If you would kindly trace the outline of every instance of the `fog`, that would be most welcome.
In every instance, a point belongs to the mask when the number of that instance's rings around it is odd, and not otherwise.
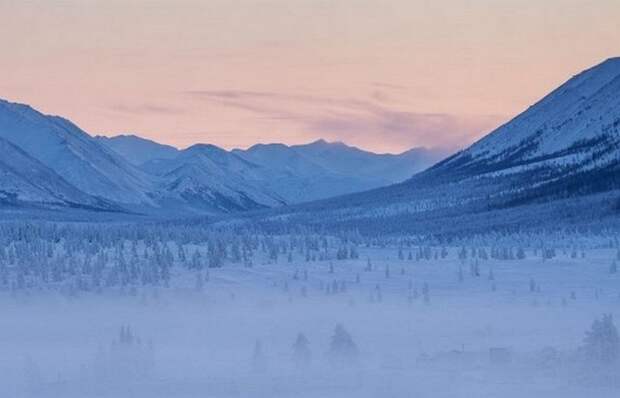
[[[396,248],[362,248],[359,259],[308,262],[299,259],[277,262],[260,261],[249,267],[231,263],[220,268],[195,271],[176,269],[168,286],[136,286],[83,291],[71,289],[5,289],[0,295],[0,382],[7,397],[254,397],[535,397],[616,397],[620,388],[620,370],[616,356],[609,361],[591,356],[584,347],[587,329],[605,314],[618,315],[620,287],[617,275],[608,271],[616,250],[592,249],[575,258],[568,252],[544,261],[527,249],[525,259],[479,261],[458,259],[458,248],[449,248],[445,259],[411,260],[396,258]],[[614,351],[613,338],[601,346]]]

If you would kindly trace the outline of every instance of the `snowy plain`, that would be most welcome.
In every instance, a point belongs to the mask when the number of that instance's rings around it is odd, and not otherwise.
[[[517,245],[508,249],[483,247],[357,245],[353,258],[337,259],[341,245],[331,244],[311,255],[297,248],[278,255],[257,249],[249,263],[224,262],[221,267],[192,270],[174,265],[167,283],[150,285],[135,284],[99,289],[82,289],[71,283],[53,289],[42,286],[4,288],[0,295],[0,380],[6,397],[571,397],[616,397],[620,390],[619,364],[604,366],[584,359],[582,351],[586,329],[604,314],[620,315],[620,275],[613,271],[619,250],[611,244],[601,242],[578,248],[526,248],[518,255]],[[353,341],[354,349],[343,355],[333,343],[336,326],[340,324]],[[198,252],[206,253],[206,247],[198,243],[183,245],[183,256]],[[173,250],[175,263],[181,253]],[[306,342],[296,344],[302,333]]]

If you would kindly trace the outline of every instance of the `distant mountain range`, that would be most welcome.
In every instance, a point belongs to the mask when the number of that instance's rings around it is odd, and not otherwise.
[[[403,181],[446,156],[446,151],[417,148],[398,154],[377,154],[352,147],[340,142],[331,143],[320,140],[305,145],[257,144],[246,150],[236,149],[228,151],[212,145],[198,144],[182,150],[163,145],[134,136],[122,135],[115,137],[95,137],[98,141],[120,154],[147,173],[161,177],[166,181],[166,191],[172,190],[185,197],[192,197],[192,202],[201,201],[200,194],[207,187],[210,191],[214,188],[228,197],[235,196],[235,192],[242,192],[250,201],[236,210],[255,208],[251,202],[271,207],[286,204],[298,203],[366,190]]]
[[[370,189],[404,180],[444,157],[445,151],[417,148],[398,155],[376,154],[338,143],[329,143],[321,140],[305,145],[288,146],[281,144],[256,145],[246,150],[225,150],[212,145],[198,144],[182,150],[131,135],[113,137],[91,136],[66,119],[42,114],[29,106],[0,100],[0,207],[78,208],[96,211],[138,213],[154,216],[216,214],[275,207]]]
[[[0,208],[80,209],[85,211],[137,213],[153,216],[177,216],[242,214],[234,217],[267,222],[292,222],[358,229],[365,227],[377,232],[403,231],[425,233],[459,230],[473,230],[495,225],[510,225],[518,229],[527,224],[538,225],[544,220],[584,220],[598,223],[620,214],[620,58],[612,58],[575,76],[524,112],[469,147],[446,158],[443,151],[418,148],[396,155],[371,153],[340,143],[331,143],[321,140],[303,145],[259,144],[247,149],[226,150],[212,145],[198,144],[182,150],[130,135],[111,137],[92,137],[67,120],[42,114],[26,105],[0,101]]]
[[[123,157],[99,144],[90,136],[69,121],[60,117],[44,115],[26,105],[0,101],[0,137],[21,150],[23,155],[30,158],[32,164],[36,163],[45,166],[50,173],[55,173],[55,180],[63,180],[72,186],[74,191],[82,194],[73,196],[63,195],[64,201],[76,204],[106,203],[102,208],[119,207],[115,204],[121,203],[134,205],[144,203],[153,204],[148,194],[156,186],[154,179],[144,172],[128,163]],[[20,202],[23,195],[21,191],[10,192],[16,203]],[[84,201],[82,195],[88,195],[91,199]],[[19,171],[27,174],[26,170]]]
[[[392,230],[399,229],[430,232],[454,229],[467,229],[484,219],[484,225],[511,224],[516,227],[532,223],[569,218],[592,222],[601,217],[620,215],[620,58],[612,58],[575,76],[521,114],[466,149],[451,156],[403,183],[282,210],[290,218],[302,223],[311,220],[327,223],[337,220],[340,225],[373,225],[374,230]]]

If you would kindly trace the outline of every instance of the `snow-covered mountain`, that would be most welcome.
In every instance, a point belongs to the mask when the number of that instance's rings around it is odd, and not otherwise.
[[[307,145],[287,146],[279,144],[255,146],[247,150],[227,151],[212,145],[197,145],[181,150],[132,135],[124,135],[110,138],[91,136],[66,119],[43,114],[27,105],[0,100],[0,148],[3,160],[1,175],[3,203],[91,208],[117,210],[155,215],[222,213],[280,206],[373,188],[403,179],[439,159],[440,154],[431,151],[417,150],[400,155],[377,155],[338,143],[319,141]]]
[[[14,145],[0,137],[0,182],[0,204],[16,206],[24,205],[31,206],[37,206],[41,205],[86,208],[96,210],[115,210],[115,206],[88,195],[74,187],[53,171]]]
[[[508,203],[516,204],[604,191],[620,187],[620,58],[612,58],[575,76],[521,114],[465,150],[445,160],[421,175],[414,178],[412,183],[423,181],[468,181],[472,184],[482,181],[497,186],[491,196]]]
[[[2,203],[18,205],[38,203],[43,206],[62,205],[73,207],[106,209],[155,215],[186,214],[200,212],[217,213],[250,209],[281,204],[280,200],[242,183],[234,176],[224,176],[218,167],[207,166],[208,170],[196,166],[196,161],[184,168],[175,168],[166,176],[150,173],[131,163],[138,163],[135,157],[128,160],[121,154],[124,148],[129,155],[135,148],[137,154],[145,159],[153,157],[170,156],[170,148],[133,137],[125,137],[116,141],[124,144],[114,146],[111,140],[92,137],[67,120],[56,116],[45,115],[26,105],[0,100],[0,139],[4,140],[0,153],[6,164],[2,169]],[[180,159],[188,159],[192,151],[188,151]]]
[[[498,212],[513,212],[533,206],[544,207],[547,217],[574,216],[590,206],[599,206],[600,214],[615,214],[620,205],[620,73],[620,58],[612,58],[577,75],[516,117],[466,149],[457,153],[402,183],[283,210],[277,214],[299,215],[299,220],[338,220],[349,224],[355,222],[380,228],[394,223],[403,228],[434,223],[436,229],[449,229],[458,222],[473,223],[486,218],[489,224],[496,222],[510,223],[510,217],[501,216]],[[526,211],[518,216],[517,226],[543,218],[534,211]],[[369,220],[381,220],[381,226]]]
[[[153,141],[134,135],[128,134],[126,135],[119,135],[112,137],[102,136],[100,135],[95,137],[96,140],[121,155],[127,160],[133,164],[139,166],[151,160],[160,159],[170,159],[176,157],[179,151],[177,148],[167,145],[160,144]]]
[[[270,188],[292,203],[321,199],[375,188],[392,184],[406,180],[416,173],[430,166],[444,157],[446,153],[440,150],[430,150],[423,148],[415,148],[401,154],[377,154],[352,147],[340,142],[329,143],[322,139],[308,144],[288,146],[281,144],[258,144],[246,150],[234,150],[233,152],[270,170],[265,181]]]
[[[147,162],[141,166],[147,172],[161,177],[168,182],[161,191],[178,194],[186,198],[192,198],[191,203],[197,203],[201,200],[208,204],[213,197],[213,191],[226,192],[226,196],[243,208],[271,207],[319,199],[372,188],[392,183],[393,176],[386,171],[384,176],[374,175],[367,169],[371,167],[389,169],[394,168],[394,174],[405,173],[410,176],[425,162],[412,159],[407,163],[397,155],[377,155],[341,144],[318,141],[307,145],[291,146],[280,144],[258,144],[246,150],[227,151],[212,145],[198,144],[181,151],[172,159],[155,159]],[[346,159],[338,159],[338,152],[344,154],[350,150],[360,158],[356,163],[346,166]],[[333,164],[319,156],[321,151],[314,155],[319,146],[333,155]]]
[[[475,187],[486,188],[488,197],[515,203],[522,203],[533,200],[542,200],[603,191],[620,187],[620,58],[612,58],[575,76],[525,111],[466,149],[450,157],[412,178],[406,185],[411,186],[461,185],[470,187],[469,193],[465,192],[465,197],[475,196]]]
[[[283,144],[257,144],[246,150],[233,150],[235,154],[261,167],[255,177],[261,184],[282,197],[289,203],[296,203],[324,198],[367,189],[371,186],[377,186],[389,184],[384,180],[377,177],[370,181],[365,180],[355,175],[341,174],[315,162],[301,151]]]
[[[173,159],[157,159],[144,163],[143,169],[161,179],[160,194],[162,199],[176,198],[192,208],[214,212],[225,212],[279,206],[285,203],[283,199],[259,184],[257,178],[261,175],[259,171],[260,167],[245,160],[234,154],[213,145],[197,144],[179,152],[178,156]]]
[[[167,181],[160,194],[172,190],[176,195],[179,188],[178,181],[192,182],[181,186],[193,192],[212,192],[216,186],[229,192],[245,192],[243,202],[255,201],[259,207],[304,202],[375,188],[403,181],[445,157],[446,151],[415,148],[401,154],[374,154],[339,142],[331,143],[321,140],[304,145],[258,144],[244,150],[238,149],[227,151],[212,145],[196,145],[181,151],[134,136],[118,136],[109,138],[99,138],[106,145],[126,157],[133,156],[132,161],[148,173],[164,177]],[[196,173],[198,164],[202,172]],[[239,202],[239,197],[232,202]]]
[[[417,147],[398,154],[378,154],[362,150],[339,142],[329,143],[323,140],[319,140],[309,144],[292,146],[291,149],[298,152],[315,163],[338,174],[357,177],[369,181],[377,181],[377,187],[404,181],[419,172],[429,167],[450,154],[447,150],[439,149],[429,149],[422,147]]]
[[[488,172],[508,174],[551,168],[564,173],[572,173],[601,167],[618,160],[618,150],[620,139],[620,58],[612,58],[577,75],[524,112],[470,147],[440,165],[435,171],[445,170],[447,172],[461,171],[467,174]]]
[[[116,207],[152,214],[223,213],[280,206],[344,195],[279,211],[277,214],[302,212],[318,220],[325,217],[342,220],[395,217],[404,225],[404,214],[414,223],[430,214],[445,216],[475,212],[485,214],[491,209],[505,209],[524,204],[545,203],[620,189],[620,58],[613,58],[579,74],[518,116],[468,148],[421,172],[442,156],[440,151],[416,149],[397,155],[375,154],[339,143],[329,143],[321,140],[305,145],[259,144],[248,149],[227,151],[212,145],[197,145],[180,150],[134,136],[93,138],[65,119],[44,115],[26,105],[0,101],[0,149],[2,153],[0,201],[4,203],[40,203],[103,209]],[[411,179],[396,183],[414,174]]]
[[[68,120],[55,116],[44,115],[29,106],[0,100],[0,137],[10,142],[46,166],[82,192],[111,201],[126,204],[152,203],[147,193],[154,189],[154,181],[145,173],[125,160],[115,152],[100,144],[90,136]]]

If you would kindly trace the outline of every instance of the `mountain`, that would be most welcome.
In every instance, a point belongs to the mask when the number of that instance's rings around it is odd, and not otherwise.
[[[68,207],[83,208],[95,210],[115,210],[115,206],[88,195],[71,185],[53,171],[12,144],[5,140],[0,138],[0,179],[2,183],[0,187],[0,204],[15,206],[35,206],[46,205],[56,207]]]
[[[158,176],[162,179],[161,192],[169,199],[175,197],[185,202],[187,206],[197,209],[213,212],[221,212],[238,211],[277,206],[284,204],[284,200],[257,183],[257,171],[260,167],[245,160],[234,154],[213,145],[197,144],[182,151],[173,159],[158,159],[147,162],[142,166],[144,170]]]
[[[231,162],[229,170],[217,157],[219,152],[197,147],[173,155],[169,147],[135,137],[125,137],[112,140],[92,137],[67,120],[56,116],[45,115],[26,105],[0,100],[0,138],[4,143],[0,148],[0,153],[7,162],[1,170],[2,196],[1,207],[22,205],[47,207],[54,206],[76,207],[144,214],[150,216],[162,216],[225,213],[281,205],[283,200],[233,173],[242,170]],[[171,160],[160,156],[178,159],[164,174],[134,165],[143,159]],[[140,158],[128,156],[135,152]],[[238,164],[246,164],[244,160],[238,159]]]
[[[281,144],[257,144],[246,150],[233,150],[235,154],[253,163],[261,166],[262,175],[258,177],[263,185],[284,198],[289,203],[297,203],[325,198],[368,189],[392,183],[387,179],[381,176],[363,177],[353,173],[346,174],[330,168],[330,164],[321,164],[304,152],[303,146],[291,147]],[[326,143],[324,145],[334,145]]]
[[[445,157],[449,154],[446,150],[438,149],[429,149],[421,147],[414,148],[399,154],[379,154],[366,151],[339,142],[329,143],[323,140],[319,140],[309,144],[292,146],[291,148],[317,164],[331,171],[342,175],[355,176],[370,181],[376,181],[377,187],[404,181],[420,171],[424,170]]]
[[[612,58],[577,75],[516,117],[466,149],[457,153],[402,183],[283,210],[277,214],[288,213],[288,219],[327,221],[336,220],[341,225],[371,225],[378,231],[384,228],[416,230],[428,232],[471,227],[483,219],[485,226],[497,224],[521,225],[563,218],[597,217],[617,213],[620,184],[620,58]],[[544,214],[539,214],[535,209],[544,209]]]
[[[269,170],[268,178],[264,183],[291,203],[296,203],[327,198],[350,193],[367,190],[403,181],[418,172],[430,166],[444,157],[446,153],[441,150],[431,150],[423,148],[415,148],[400,154],[378,154],[366,151],[338,142],[329,142],[319,140],[308,144],[287,146],[282,144],[257,144],[246,150],[232,150],[238,155]]]
[[[288,201],[272,189],[274,182],[281,181],[281,172],[253,163],[237,154],[209,145],[195,145],[182,151],[134,136],[123,136],[111,138],[92,137],[67,120],[56,116],[45,115],[26,105],[0,100],[0,146],[3,162],[0,171],[2,186],[0,196],[1,206],[75,207],[143,213],[156,216],[176,214],[221,213],[280,206]],[[291,187],[304,194],[303,181]]]
[[[99,136],[95,136],[96,140],[110,149],[118,153],[135,166],[139,166],[149,161],[157,159],[170,159],[176,157],[180,151],[177,148],[167,145],[160,144],[150,140],[134,135],[118,135],[113,137]]]
[[[154,188],[153,182],[149,176],[116,153],[101,144],[69,121],[60,117],[45,115],[26,105],[0,100],[0,137],[8,141],[53,171],[81,191],[104,200],[127,204],[152,203],[147,193]]]
[[[237,149],[230,151],[211,145],[199,144],[180,150],[133,136],[94,138],[67,120],[43,114],[26,105],[0,101],[0,182],[0,202],[3,206],[38,205],[139,212],[157,216],[231,213],[259,209],[259,217],[358,229],[362,226],[378,231],[400,230],[425,232],[464,229],[501,224],[523,225],[549,219],[603,218],[618,213],[620,190],[620,58],[612,58],[577,75],[516,117],[469,147],[427,168],[442,156],[442,152],[418,148],[396,155],[371,153],[338,142],[332,143],[321,140],[306,145],[259,144],[245,150]]]
[[[459,170],[466,173],[501,171],[505,173],[521,172],[525,169],[529,170],[546,166],[569,168],[573,171],[599,166],[617,157],[617,145],[620,138],[618,132],[620,121],[620,58],[613,58],[574,77],[530,108],[470,147],[444,163],[439,169]]]
[[[619,186],[620,132],[620,58],[612,58],[575,76],[521,114],[465,150],[437,165],[418,179],[431,178],[435,180],[502,179],[511,181],[512,187],[506,187],[501,195],[509,203],[520,203],[552,197],[567,196],[608,190]]]
[[[324,140],[319,140],[308,144],[288,146],[281,144],[258,144],[246,150],[233,150],[240,156],[271,170],[271,178],[265,181],[271,189],[286,199],[290,204],[326,198],[375,188],[403,181],[418,172],[430,166],[444,157],[445,153],[439,150],[428,150],[424,148],[416,148],[398,155],[367,152],[340,142],[329,143]]]
[[[228,151],[212,145],[197,144],[183,151],[134,136],[119,136],[98,139],[148,173],[162,177],[167,181],[160,191],[192,198],[192,203],[198,203],[198,198],[204,195],[206,202],[210,202],[215,190],[223,189],[231,200],[229,204],[236,203],[243,207],[254,208],[278,206],[283,204],[298,203],[366,190],[403,181],[444,157],[445,151],[416,148],[401,154],[375,154],[337,142],[331,143],[321,140],[309,144],[288,146],[283,144],[257,144],[245,150],[239,149]]]

